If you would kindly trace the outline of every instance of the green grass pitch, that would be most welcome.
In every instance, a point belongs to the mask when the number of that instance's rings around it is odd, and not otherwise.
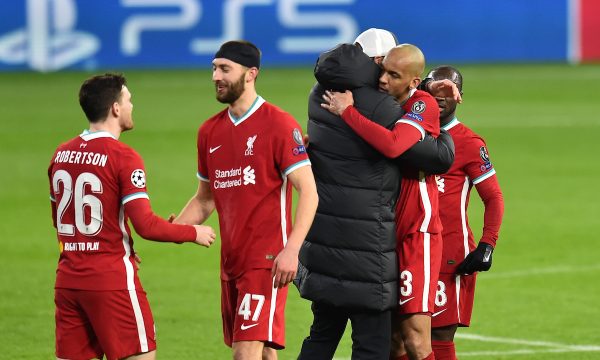
[[[600,359],[600,255],[600,203],[598,159],[600,152],[600,66],[596,66],[538,65],[462,65],[464,77],[464,104],[459,106],[458,118],[486,138],[506,201],[505,216],[491,271],[479,276],[472,328],[459,330],[457,348],[461,359]],[[86,129],[86,121],[77,102],[78,87],[89,74],[76,72],[51,74],[0,74],[0,248],[0,359],[54,359],[54,320],[53,287],[58,248],[50,214],[46,168],[56,146]],[[146,161],[149,192],[155,212],[165,217],[180,210],[197,188],[195,142],[197,128],[202,121],[223,107],[215,99],[209,71],[125,71],[133,94],[135,130],[122,135],[121,140],[135,147]],[[230,359],[230,350],[222,343],[219,296],[219,244],[208,250],[197,246],[154,243],[136,237],[136,248],[143,259],[140,275],[154,312],[158,339],[158,356],[162,359]],[[314,81],[311,68],[287,69],[264,68],[258,80],[257,89],[263,97],[292,113],[305,129],[308,93]],[[291,288],[287,308],[287,348],[280,352],[280,359],[295,359],[311,322],[310,304]],[[474,191],[469,214],[476,237],[481,233],[482,206]],[[351,352],[350,331],[346,332],[335,358],[349,359]],[[215,215],[209,221],[217,226]]]

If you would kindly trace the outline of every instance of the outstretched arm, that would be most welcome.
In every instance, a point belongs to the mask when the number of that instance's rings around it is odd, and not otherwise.
[[[214,198],[210,187],[210,183],[206,181],[200,180],[197,191],[194,195],[188,202],[173,222],[181,224],[201,224],[211,215],[215,208]]]
[[[140,198],[125,203],[125,210],[134,228],[139,235],[146,239],[150,240],[168,242],[195,242],[200,245],[208,247],[214,242],[216,236],[214,231],[211,227],[196,225],[192,226],[188,225],[173,224],[155,215],[151,208],[150,201],[146,198]]]

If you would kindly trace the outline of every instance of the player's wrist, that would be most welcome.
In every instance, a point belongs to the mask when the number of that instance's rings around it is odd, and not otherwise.
[[[350,104],[341,112],[340,116],[345,120],[350,118],[352,113],[352,109],[355,107],[351,104]]]
[[[495,243],[491,243],[491,242],[487,240],[481,239],[478,244],[478,248],[479,247],[485,248],[490,247],[492,251],[495,249]]]
[[[417,88],[417,89],[425,91],[431,94],[431,87],[433,80],[432,78],[425,78],[419,85]]]
[[[284,246],[284,250],[296,253],[299,253],[301,246],[301,242],[297,242],[289,240],[288,241],[285,247]]]

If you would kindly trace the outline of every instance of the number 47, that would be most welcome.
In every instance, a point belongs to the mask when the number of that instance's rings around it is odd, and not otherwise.
[[[260,315],[265,299],[264,295],[255,294],[251,294],[247,293],[242,300],[238,311],[238,315],[244,316],[244,320],[249,320],[252,314],[251,305],[251,300],[257,301],[256,307],[254,313],[252,317],[252,321],[257,321]]]

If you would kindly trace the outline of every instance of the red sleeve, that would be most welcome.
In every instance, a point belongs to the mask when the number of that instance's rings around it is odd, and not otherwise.
[[[142,196],[147,197],[146,180],[146,176],[143,161],[140,155],[132,149],[128,147],[123,147],[119,154],[118,177],[121,201],[124,203],[138,197]]]
[[[309,165],[310,163],[306,149],[304,145],[303,136],[300,125],[296,121],[291,115],[285,112],[281,112],[273,118],[273,130],[272,142],[274,160],[282,174],[286,176],[300,167]]]
[[[397,123],[394,128],[390,130],[368,119],[358,112],[354,106],[349,106],[344,111],[341,117],[359,136],[385,156],[389,158],[395,158],[399,156],[415,144],[424,137],[424,133],[414,126],[404,123]]]
[[[499,232],[502,220],[504,208],[503,196],[496,176],[494,175],[475,185],[476,189],[484,204],[484,222],[483,233],[480,241],[491,245],[495,247]]]
[[[503,196],[484,140],[478,136],[474,136],[465,142],[465,155],[468,159],[464,168],[465,173],[469,176],[484,204],[484,226],[482,236],[480,240],[495,247],[502,220],[504,208]]]
[[[435,137],[439,135],[440,131],[439,108],[436,100],[428,93],[417,90],[402,106],[405,113],[398,122],[401,123],[405,123],[414,126],[422,132],[423,138],[425,137],[425,133],[428,133]]]
[[[173,224],[155,215],[152,210],[148,199],[144,198],[141,198],[125,203],[125,211],[137,233],[145,239],[166,242],[193,242],[196,238],[196,229],[191,225]]]

